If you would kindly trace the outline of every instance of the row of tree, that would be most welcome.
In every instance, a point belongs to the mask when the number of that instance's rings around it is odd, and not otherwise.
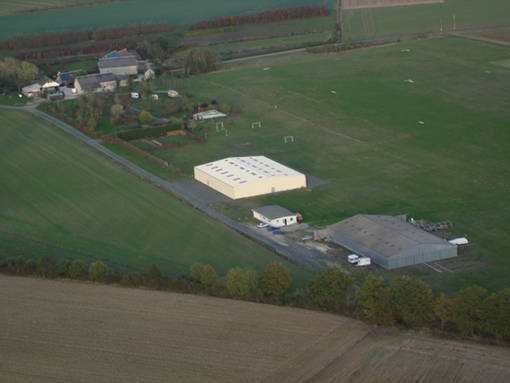
[[[439,319],[441,328],[445,326],[464,335],[490,336],[502,341],[510,341],[510,287],[488,296],[486,288],[475,286],[461,290],[451,299],[442,294],[436,299],[426,282],[403,276],[396,277],[387,284],[383,278],[369,273],[361,286],[355,290],[354,278],[345,274],[338,267],[328,267],[309,282],[306,291],[300,289],[290,294],[285,294],[291,282],[290,272],[280,262],[273,262],[263,272],[237,267],[230,269],[225,277],[219,277],[212,266],[199,263],[192,263],[189,277],[181,276],[170,278],[165,277],[158,265],[152,264],[146,272],[121,275],[101,262],[94,262],[90,266],[82,260],[71,261],[63,259],[56,266],[46,254],[38,261],[25,261],[23,257],[13,258],[0,262],[0,272],[22,275],[35,275],[51,278],[59,277],[95,281],[105,283],[117,283],[127,286],[144,286],[166,290],[207,294],[253,301],[276,303],[299,307],[345,313],[371,323],[384,326],[400,326],[420,328],[431,327]]]
[[[93,40],[94,41],[112,40],[121,38],[172,32],[173,26],[166,22],[155,23],[149,22],[141,25],[133,24],[126,26],[113,26],[101,28],[94,30],[90,28],[76,31],[69,31],[49,32],[38,34],[32,34],[24,35],[18,33],[9,38],[0,41],[0,49],[5,50],[13,50],[28,49],[81,43]]]
[[[213,19],[205,20],[188,25],[188,30],[192,30],[213,28],[256,23],[276,22],[306,18],[329,16],[329,9],[323,5],[305,5],[301,6],[289,7],[267,10],[261,12],[254,16],[248,15],[236,15],[220,17]]]
[[[379,42],[356,42],[346,43],[342,45],[336,45],[338,44],[330,45],[324,45],[311,47],[307,47],[306,52],[314,54],[324,54],[335,53],[353,50],[367,48],[375,46],[385,45],[391,43],[390,41],[383,41]]]
[[[14,57],[20,60],[48,60],[62,57],[84,55],[97,54],[101,54],[113,51],[114,50],[121,50],[125,48],[129,50],[135,49],[141,41],[135,40],[123,40],[122,42],[98,43],[89,44],[82,46],[74,46],[59,48],[54,48],[43,50],[29,50],[16,53]]]
[[[202,49],[192,48],[189,52],[184,61],[183,68],[183,72],[187,75],[198,75],[218,70],[222,68],[222,63],[220,57],[209,50],[211,49]]]

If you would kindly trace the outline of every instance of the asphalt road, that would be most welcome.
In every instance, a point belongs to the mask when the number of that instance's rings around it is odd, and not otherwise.
[[[104,147],[96,140],[89,137],[67,124],[30,106],[22,107],[0,106],[0,108],[20,110],[33,114],[51,123],[77,139],[85,143],[123,168],[156,186],[208,216],[220,222],[240,234],[252,240],[257,244],[267,247],[285,259],[296,261],[314,271],[320,271],[325,269],[324,265],[316,260],[328,260],[324,253],[318,250],[304,246],[284,236],[276,236],[270,235],[254,226],[242,224],[223,215],[208,207],[206,203],[230,200],[221,194],[210,189],[202,190],[205,186],[194,180],[175,183],[170,183],[157,177]]]

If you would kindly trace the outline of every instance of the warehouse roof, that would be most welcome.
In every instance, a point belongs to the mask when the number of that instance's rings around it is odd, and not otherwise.
[[[366,215],[360,214],[328,227],[328,229],[376,253],[385,258],[389,258],[395,255],[419,245],[424,244],[442,245],[448,247],[450,244],[442,239],[424,231],[421,229],[409,223],[403,221],[395,217],[382,215]]]
[[[101,87],[101,83],[108,82],[116,81],[115,76],[111,73],[106,73],[102,74],[95,74],[84,76],[77,77],[76,79],[79,83],[82,89],[83,90],[87,90],[99,88]]]
[[[228,185],[233,187],[267,178],[275,177],[296,176],[301,176],[306,177],[303,174],[276,162],[264,156],[252,156],[248,157],[233,157],[220,160],[197,166],[195,168],[200,170]]]
[[[253,211],[260,214],[270,220],[272,220],[284,217],[293,216],[297,216],[296,214],[280,206],[276,205],[272,205],[270,206],[266,206],[253,209],[251,210]]]
[[[136,66],[137,62],[136,57],[132,56],[131,56],[126,57],[108,58],[99,59],[98,66],[101,69],[117,68],[122,67]]]

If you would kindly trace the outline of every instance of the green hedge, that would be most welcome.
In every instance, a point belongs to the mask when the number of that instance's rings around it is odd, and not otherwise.
[[[190,32],[185,32],[181,33],[181,37],[188,37],[206,34],[219,33],[234,31],[238,31],[242,29],[238,26],[232,26],[230,27],[222,27],[212,28],[197,30]]]
[[[170,131],[176,131],[182,129],[182,123],[174,123],[166,125],[163,126],[146,128],[130,130],[117,132],[117,137],[127,141],[137,139],[149,137],[154,137],[159,136],[165,134]]]

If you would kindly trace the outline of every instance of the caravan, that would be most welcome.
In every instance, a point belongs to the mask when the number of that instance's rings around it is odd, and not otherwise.
[[[369,266],[371,263],[371,258],[367,257],[360,257],[356,265],[357,266]]]

